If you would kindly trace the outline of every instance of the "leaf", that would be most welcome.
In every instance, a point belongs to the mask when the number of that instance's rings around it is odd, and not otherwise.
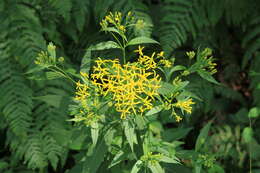
[[[96,173],[96,172],[103,161],[108,150],[107,146],[106,145],[104,140],[101,140],[99,144],[95,147],[93,152],[92,155],[87,157],[84,163],[83,169],[83,173]]]
[[[157,121],[154,121],[149,124],[149,128],[151,131],[152,132],[156,134],[160,134],[163,130],[163,126],[162,126],[161,122]]]
[[[143,163],[141,160],[138,160],[133,167],[131,171],[131,173],[138,173],[138,172],[140,169]]]
[[[195,151],[199,151],[205,142],[208,136],[208,133],[212,123],[212,121],[210,121],[206,126],[202,128],[198,137],[196,141],[195,147]]]
[[[173,72],[183,70],[187,69],[185,68],[187,67],[180,65],[176,65],[178,66],[174,66],[174,67],[170,69],[169,76],[171,76]]]
[[[120,48],[120,47],[116,42],[112,41],[105,41],[107,42],[102,42],[95,45],[90,46],[86,51],[81,63],[80,71],[84,72],[89,73],[91,62],[91,52],[94,51],[104,50],[111,49]]]
[[[200,76],[204,79],[212,83],[220,85],[220,83],[215,80],[210,73],[204,70],[199,70],[197,71]]]
[[[138,144],[137,143],[137,140],[136,135],[134,129],[134,128],[130,123],[130,122],[126,120],[126,121],[123,122],[124,127],[124,131],[128,142],[130,146],[132,151],[134,151],[133,148],[134,143]]]
[[[122,161],[126,158],[126,155],[121,149],[115,156],[112,161],[108,167],[109,168],[110,168],[116,165]]]
[[[154,107],[145,114],[145,116],[148,116],[153,115],[160,112],[163,108],[163,106],[161,105],[157,106]]]
[[[0,170],[6,169],[8,167],[8,163],[4,161],[0,161]]]
[[[160,84],[161,86],[158,90],[159,94],[165,95],[169,95],[173,93],[175,88],[174,87],[174,86],[170,84],[165,82],[161,82]]]
[[[170,128],[172,129],[168,129],[164,131],[163,135],[163,139],[164,139],[170,142],[171,141],[173,141],[181,139],[185,137],[193,128]]]
[[[215,164],[208,170],[208,173],[225,173],[224,169],[220,166]]]
[[[58,108],[60,107],[63,96],[57,95],[44,95],[46,96],[42,96],[34,97],[34,99],[43,101],[44,102],[50,105],[50,106],[54,106],[54,107]]]
[[[127,46],[132,45],[138,45],[142,44],[149,43],[159,44],[160,43],[148,37],[142,37],[144,36],[140,37],[137,37],[131,40],[127,43]]]
[[[64,77],[64,76],[56,72],[46,72],[45,75],[46,73],[46,77],[48,80],[57,79],[63,77]]]
[[[152,172],[153,173],[164,173],[164,171],[158,162],[154,162],[156,163],[148,163],[148,166]]]
[[[245,142],[248,143],[252,141],[253,139],[253,129],[251,127],[248,127],[244,128],[244,129],[242,133],[242,136]]]
[[[167,163],[174,163],[178,164],[179,162],[177,158],[176,157],[172,158],[166,156],[162,156],[160,159],[160,161]]]
[[[99,127],[97,122],[93,122],[92,124],[91,122],[91,135],[94,147],[95,147],[98,139],[99,133]]]
[[[257,118],[259,115],[258,108],[256,107],[252,107],[254,108],[251,108],[248,114],[248,117],[251,118]]]
[[[85,133],[82,133],[82,131],[74,131],[73,135],[72,133],[72,138],[70,143],[69,148],[73,150],[81,150],[83,148],[85,141],[87,137]]]

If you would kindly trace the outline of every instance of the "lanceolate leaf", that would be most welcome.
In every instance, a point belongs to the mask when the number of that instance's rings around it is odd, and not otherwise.
[[[107,146],[106,145],[104,140],[101,140],[100,142],[95,148],[92,154],[92,155],[87,157],[84,163],[83,170],[83,172],[81,173],[96,173],[96,172],[103,161],[108,150]]]
[[[123,124],[124,126],[124,131],[128,142],[130,146],[132,151],[134,151],[133,147],[134,143],[137,143],[137,140],[134,127],[133,126],[127,119],[126,122],[125,120]]]
[[[94,51],[104,50],[111,49],[120,48],[120,44],[119,46],[116,42],[112,41],[105,41],[107,42],[102,42],[95,45],[90,46],[86,51],[84,56],[82,60],[81,67],[81,71],[89,73],[91,62],[91,52]]]
[[[210,129],[212,122],[209,122],[206,126],[202,128],[198,137],[196,141],[195,150],[198,151],[200,150],[206,141],[207,137],[208,137],[208,133]]]
[[[128,42],[127,46],[132,45],[138,45],[148,43],[158,44],[160,43],[148,37],[137,37],[133,39]]]
[[[143,162],[140,160],[138,160],[133,167],[131,171],[131,173],[138,173],[141,168]]]

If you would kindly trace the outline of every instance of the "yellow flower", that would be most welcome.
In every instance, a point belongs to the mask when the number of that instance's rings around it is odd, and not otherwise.
[[[192,110],[192,106],[191,105],[196,103],[191,99],[187,99],[189,100],[182,100],[177,102],[174,106],[175,106],[185,111],[190,114],[191,114]]]
[[[119,26],[119,31],[120,29],[123,33],[124,32],[126,31],[124,26],[122,25]]]
[[[172,62],[168,60],[163,59],[158,62],[163,65],[163,66],[168,68],[172,67]]]
[[[175,115],[176,122],[180,122],[183,118],[178,115]]]
[[[80,83],[80,82],[79,80],[76,84],[76,87],[77,91],[75,92],[76,96],[75,95],[75,100],[82,101],[84,101],[87,96],[91,96],[90,95],[88,91],[89,88],[88,85]]]
[[[156,55],[159,57],[164,57],[164,51],[162,51]]]
[[[136,52],[140,55],[143,56],[143,51],[144,47],[142,47],[139,45],[137,50],[133,51]]]

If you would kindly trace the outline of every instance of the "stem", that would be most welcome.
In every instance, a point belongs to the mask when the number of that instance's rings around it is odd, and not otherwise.
[[[60,74],[71,81],[72,83],[76,83],[67,73],[58,67],[56,66],[54,66],[54,69],[49,68],[51,69],[51,70],[56,72]]]
[[[123,47],[123,46],[116,36],[111,32],[110,32],[117,42],[120,46],[122,49]]]
[[[249,173],[252,173],[252,165],[251,152],[251,140],[249,143],[249,168],[250,166],[249,170],[250,168]],[[252,128],[252,124],[250,116],[249,118],[249,123],[251,130]]]
[[[125,48],[122,48],[123,56],[123,64],[127,64],[126,63],[125,50]]]

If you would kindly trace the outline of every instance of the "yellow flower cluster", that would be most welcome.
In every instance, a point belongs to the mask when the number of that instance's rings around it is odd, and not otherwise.
[[[185,111],[190,114],[191,114],[192,110],[192,106],[190,105],[195,104],[192,99],[188,99],[186,100],[182,100],[177,102],[174,106],[179,108]]]
[[[116,12],[114,13],[110,12],[109,15],[105,16],[105,17],[100,23],[101,26],[103,30],[108,29],[106,28],[110,26],[109,25],[116,27],[119,31],[124,32],[122,33],[126,32],[126,26],[125,26],[129,21],[130,15],[131,17],[131,12],[129,12],[126,18],[126,24],[123,24],[122,15],[122,13],[120,12]]]
[[[141,66],[139,62],[135,63],[129,63],[122,65],[119,62],[119,60],[106,60],[98,59],[93,69],[93,73],[91,76],[92,80],[92,84],[98,87],[102,95],[107,96],[105,95],[111,94],[113,99],[116,110],[121,113],[121,118],[124,119],[129,114],[136,114],[137,112],[141,113],[152,108],[152,101],[154,100],[154,96],[158,95],[157,90],[160,86],[159,84],[160,80],[159,76],[154,72],[148,72]]]
[[[139,57],[138,62],[143,65],[146,70],[154,69],[158,67],[159,65],[163,65],[164,67],[168,67],[168,68],[172,66],[172,62],[168,60],[166,60],[164,56],[164,52],[162,50],[161,52],[157,54],[156,59],[155,56],[155,52],[150,56],[144,55],[143,51],[144,47],[138,46],[138,49],[133,52],[137,52],[139,55]],[[156,63],[156,61],[158,58],[158,63]]]
[[[217,71],[216,66],[218,65],[215,63],[213,63],[211,59],[208,61],[208,69],[209,69],[211,74],[215,74]]]
[[[76,84],[76,87],[77,91],[75,92],[76,96],[75,95],[75,100],[81,101],[81,102],[85,100],[87,96],[90,96],[89,91],[88,93],[89,86],[86,84],[79,83],[81,82],[79,80]]]

